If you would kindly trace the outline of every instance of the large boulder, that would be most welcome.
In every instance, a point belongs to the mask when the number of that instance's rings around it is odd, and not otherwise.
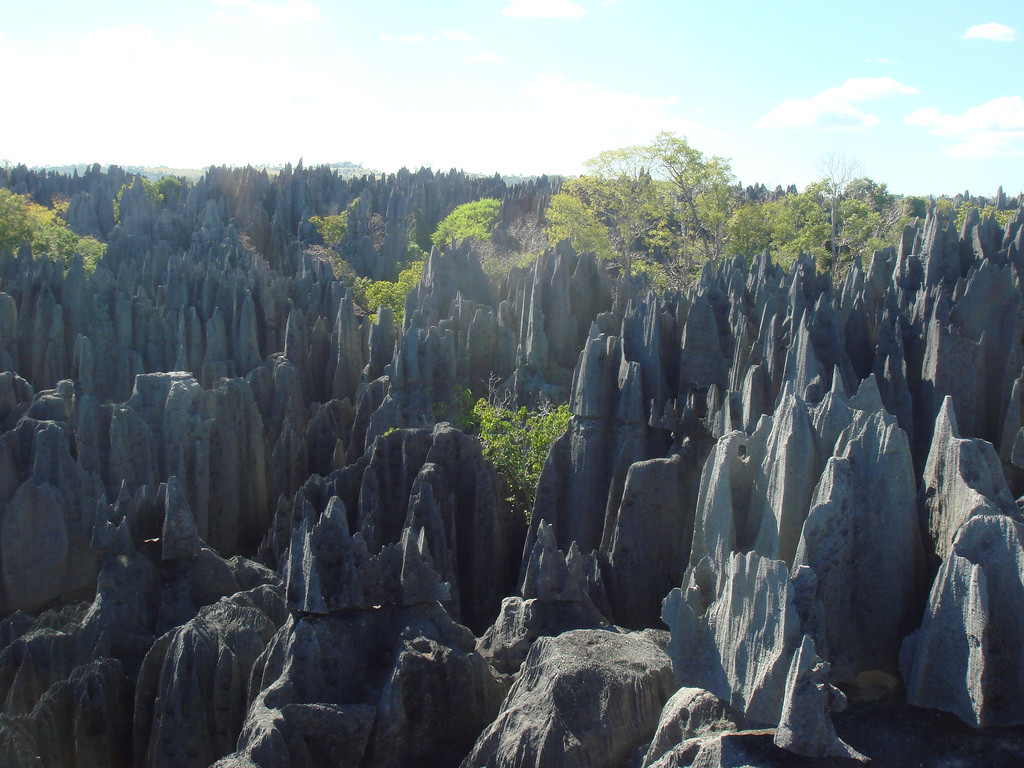
[[[463,768],[510,766],[577,766],[591,768],[621,765],[654,734],[662,707],[677,687],[668,656],[652,633],[626,634],[605,630],[576,630],[551,638],[540,638],[531,649],[521,673],[493,723],[488,726],[462,764]]]

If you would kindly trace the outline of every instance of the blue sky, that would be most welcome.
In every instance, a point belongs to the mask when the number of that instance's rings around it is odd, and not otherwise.
[[[580,173],[583,161],[601,150],[648,142],[661,130],[675,131],[706,153],[728,157],[740,182],[804,185],[815,178],[822,156],[833,152],[857,160],[862,172],[904,194],[992,194],[1000,183],[1010,195],[1024,189],[1024,1],[995,0],[973,10],[963,1],[826,3],[820,2],[691,2],[687,0],[375,0],[166,0],[160,1],[0,0],[0,70],[6,73],[0,135],[0,158],[39,166],[86,162],[193,167],[221,164],[352,161],[389,172],[403,166],[505,174]]]

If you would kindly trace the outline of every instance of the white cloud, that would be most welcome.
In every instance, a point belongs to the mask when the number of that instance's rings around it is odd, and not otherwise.
[[[331,58],[337,67],[317,66],[317,78],[309,77],[310,63],[257,45],[241,49],[227,45],[209,48],[190,38],[169,38],[162,29],[130,24],[93,30],[63,45],[35,65],[33,78],[12,78],[5,85],[7,98],[31,111],[33,121],[7,121],[0,129],[2,153],[16,162],[44,165],[89,162],[198,168],[209,165],[293,161],[304,155],[309,160],[317,149],[323,161],[338,159],[338,126],[345,121],[345,106],[336,96],[352,86],[354,99],[370,99],[357,84],[347,83],[343,73],[350,70],[347,57]],[[34,43],[22,42],[0,50],[0,71],[13,71],[32,54]],[[112,72],[118,72],[119,109],[111,111],[96,99],[96,83],[108,81]],[[266,111],[255,121],[251,105],[265,101],[268,93],[278,94],[283,108]],[[58,101],[47,97],[38,87],[38,82],[60,82],[67,91]],[[210,120],[174,119],[175,115],[208,115]],[[68,131],[68,115],[75,115],[75,130]]]
[[[475,42],[476,38],[465,32],[458,30],[443,29],[442,33],[446,40],[457,41]]]
[[[587,14],[586,10],[571,0],[510,0],[509,5],[502,10],[503,16],[519,18],[577,18]]]
[[[504,59],[496,52],[482,52],[467,58],[467,61],[471,63],[482,63],[486,64],[499,63]]]
[[[238,9],[234,12],[216,11],[211,19],[215,22],[237,24],[254,22],[266,29],[277,29],[299,22],[318,22],[321,18],[320,9],[305,0],[288,0],[284,3],[256,2],[249,0],[213,0],[216,5],[226,8]]]
[[[143,49],[155,43],[155,35],[152,29],[144,25],[138,24],[121,24],[109,27],[94,29],[84,35],[83,41],[86,46],[93,46],[98,50],[109,50],[115,48]]]
[[[927,128],[932,135],[954,140],[951,144],[944,145],[942,149],[947,156],[964,159],[983,159],[1013,156],[1024,156],[1024,99],[1020,96],[997,98],[966,110],[962,115],[943,115],[937,107],[922,107],[904,118],[905,124]]]
[[[992,22],[973,26],[966,30],[961,38],[966,39],[982,39],[1001,42],[1014,42],[1017,38],[1017,30],[1005,25]]]
[[[304,0],[290,0],[283,4],[275,4],[267,2],[257,2],[247,6],[247,10],[263,26],[273,28],[289,25],[296,22],[318,22],[321,17],[319,8]]]
[[[519,162],[521,166],[552,170],[546,172],[579,172],[583,160],[611,148],[648,143],[659,131],[668,131],[687,136],[692,142],[705,147],[717,137],[706,127],[676,116],[679,100],[676,95],[654,96],[609,90],[590,82],[570,80],[558,73],[546,73],[527,85],[517,101],[520,119],[512,122],[513,134],[523,132],[524,121],[537,126],[535,136],[511,137],[509,147],[520,147],[537,156]]]
[[[863,131],[879,123],[882,119],[874,114],[857,109],[850,102],[874,100],[892,96],[913,95],[919,93],[917,88],[905,85],[889,77],[874,78],[850,78],[839,87],[827,89],[808,99],[792,99],[782,102],[760,118],[754,125],[759,128],[772,128],[795,127]]]
[[[380,41],[388,43],[396,41],[407,43],[417,44],[425,42],[426,38],[422,33],[416,33],[400,36],[390,33],[380,33],[378,37]]]
[[[247,16],[236,13],[228,13],[221,11],[216,11],[211,20],[216,23],[220,23],[238,25],[249,24],[251,19]]]

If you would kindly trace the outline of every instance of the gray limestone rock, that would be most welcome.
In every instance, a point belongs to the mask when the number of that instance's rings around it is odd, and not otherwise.
[[[827,370],[817,356],[812,339],[808,315],[804,314],[799,320],[799,325],[794,333],[795,339],[786,358],[783,381],[792,385],[795,393],[800,397],[810,402],[818,403],[827,388],[825,378]]]
[[[38,485],[32,481],[26,481],[18,490],[0,517],[0,554],[2,566],[5,611],[12,611],[20,609],[33,610],[61,596],[64,587],[69,549],[69,540],[64,501],[57,490],[48,484]]]
[[[520,594],[526,599],[536,598],[547,603],[584,601],[588,594],[583,558],[574,542],[567,555],[558,549],[555,534],[552,526],[541,519],[537,526],[533,546],[524,562]]]
[[[1019,650],[1024,644],[1024,538],[1019,520],[1003,514],[986,514],[980,511],[967,518],[957,532],[934,583],[920,628],[904,642],[901,652],[901,668],[907,687],[907,699],[912,705],[947,710],[973,726],[1024,724],[1024,706],[1020,694],[1024,680],[1024,667]]]
[[[720,575],[709,572],[706,560],[691,566],[683,588],[673,589],[664,600],[662,617],[672,632],[668,649],[676,675],[682,685],[704,688],[728,703],[750,722],[771,725],[777,723],[782,709],[787,674],[801,637],[800,619],[794,601],[794,592],[785,563],[751,553],[728,555]]]
[[[781,560],[792,566],[800,535],[808,510],[821,465],[816,438],[808,409],[802,400],[793,396],[787,389],[780,397],[780,402],[773,416],[762,462],[753,479],[750,495],[749,519],[760,521],[755,548],[758,552]]]
[[[444,645],[427,637],[403,638],[394,667],[379,700],[374,728],[366,753],[367,764],[385,768],[412,765],[445,767],[457,765],[472,747],[480,733],[497,715],[507,689],[481,655]]]
[[[776,745],[791,752],[812,757],[839,756],[866,759],[842,741],[836,734],[829,716],[831,712],[840,712],[846,708],[846,696],[829,682],[829,664],[816,655],[814,643],[809,635],[804,635],[799,649],[793,658],[787,679],[786,692],[781,715],[774,739]]]
[[[810,566],[817,578],[817,596],[824,607],[828,649],[835,680],[850,680],[862,671],[876,669],[890,672],[896,670],[900,639],[915,626],[923,601],[924,567],[923,552],[915,509],[915,483],[909,444],[893,418],[878,412],[863,422],[851,424],[840,436],[834,455],[828,462],[813,497],[794,561],[794,567]]]
[[[924,470],[923,481],[930,549],[942,560],[946,559],[958,530],[966,520],[976,514],[991,514],[1003,511],[1016,512],[1016,505],[1007,488],[999,460],[992,445],[980,439],[964,439],[959,435],[952,399],[946,396],[936,420],[931,449]]]
[[[233,750],[247,710],[249,674],[258,656],[273,637],[277,628],[265,612],[241,599],[227,598],[201,609],[197,617],[172,632],[170,637],[157,643],[144,661],[140,678],[157,680],[155,690],[143,685],[137,690],[135,733],[142,741],[136,745],[140,765],[155,768],[159,766],[187,766],[204,767]]]
[[[372,553],[385,545],[399,541],[406,516],[408,500],[412,486],[432,444],[432,434],[426,430],[403,430],[393,431],[376,439],[368,448],[369,462],[363,472],[359,495],[359,508],[356,515],[356,526]]]
[[[118,405],[113,407],[109,436],[110,451],[106,480],[108,495],[112,497],[123,479],[130,493],[134,493],[143,486],[155,487],[158,483],[157,445],[152,429],[140,415],[128,405]]]
[[[399,653],[406,638],[422,646],[424,641],[468,655],[473,651],[472,633],[452,621],[437,603],[402,608],[385,605],[375,609],[351,611],[324,617],[290,616],[253,667],[249,709],[234,752],[217,763],[218,767],[259,765],[265,768],[308,766],[360,766],[372,732],[379,702],[395,671]],[[428,675],[443,678],[451,669],[436,666]],[[399,712],[388,720],[398,726],[395,734],[403,733]],[[470,661],[469,667],[481,673],[484,669]],[[383,741],[376,748],[385,749]]]
[[[209,443],[209,545],[226,556],[254,550],[269,524],[270,516],[265,467],[264,424],[254,399],[252,390],[246,379],[222,379],[212,388],[203,392],[202,417],[212,421]]]
[[[705,294],[698,294],[690,307],[682,334],[681,344],[679,378],[680,388],[679,397],[684,400],[689,392],[704,393],[713,383],[721,390],[727,386],[727,363],[719,341],[719,332],[712,307]]]
[[[674,750],[684,753],[688,750],[684,745],[688,743],[692,745],[692,740],[702,740],[714,734],[736,731],[739,717],[726,703],[707,691],[699,688],[684,687],[675,692],[662,709],[657,729],[644,758],[643,768],[649,768],[654,765],[663,765],[673,758],[667,758]],[[685,764],[677,760],[676,765]]]
[[[33,390],[30,384],[11,370],[5,370],[0,373],[0,428],[11,429],[33,402]]]
[[[130,728],[129,692],[121,665],[116,659],[101,658],[90,661],[75,668],[68,677],[52,685],[40,699],[26,720],[34,734],[35,752],[29,765],[92,766],[99,768],[116,768],[130,763],[130,746],[124,737]]]
[[[615,622],[633,628],[656,626],[660,615],[660,597],[681,581],[687,564],[693,536],[693,520],[699,485],[699,472],[710,446],[710,439],[698,437],[683,444],[680,454],[636,463],[630,467],[606,551],[608,586]]]
[[[350,537],[344,504],[335,496],[317,521],[307,516],[292,531],[292,541],[284,567],[289,606],[294,610],[317,614],[387,605],[409,606],[436,601],[444,602],[450,599],[450,591],[434,569],[423,529],[416,533],[410,528],[404,528],[399,542],[387,545],[371,556],[361,532]]]
[[[611,625],[594,602],[603,603],[603,588],[597,562],[593,555],[582,556],[574,542],[567,555],[558,549],[553,526],[541,519],[530,532],[517,596],[505,598],[495,621],[478,642],[477,648],[497,670],[506,674],[515,673],[520,667],[534,641],[543,636],[555,636],[572,629],[607,628]]]
[[[162,553],[163,560],[188,559],[195,557],[203,546],[203,542],[200,536],[185,494],[177,477],[171,476],[166,483],[165,498],[165,510],[163,528],[161,539]]]
[[[921,364],[921,386],[914,402],[915,418],[915,440],[927,447],[930,443],[931,431],[945,396],[952,396],[961,430],[967,435],[978,435],[979,419],[979,397],[980,381],[977,373],[983,369],[983,346],[963,333],[943,316],[948,310],[942,301],[937,301],[925,332],[924,358]]]
[[[541,638],[532,647],[518,679],[507,696],[496,719],[484,731],[462,764],[465,768],[480,766],[586,766],[590,768],[620,765],[654,733],[663,704],[677,688],[670,661],[662,647],[647,634],[624,634],[603,630],[574,630],[553,638]]]
[[[455,617],[478,633],[493,620],[502,599],[513,591],[522,546],[524,525],[520,518],[502,499],[500,480],[489,461],[485,460],[479,440],[442,422],[434,427],[424,466],[433,465],[442,477],[449,514],[442,519],[455,573],[453,588],[458,592],[459,606]],[[411,523],[412,499],[410,495],[405,527]],[[428,531],[428,547],[434,552],[437,548]]]
[[[758,540],[765,537],[760,533],[766,524],[774,529],[776,525],[774,518],[768,521],[752,515],[750,502],[755,475],[764,459],[765,448],[771,422],[763,418],[758,428],[749,438],[736,430],[719,438],[704,464],[697,501],[689,563],[690,568],[704,561],[707,567],[717,572],[724,568],[731,553],[749,551]],[[772,512],[763,505],[756,511],[764,515]]]
[[[540,637],[556,637],[567,631],[578,629],[608,629],[612,626],[590,601],[547,603],[535,598],[527,599],[517,596],[504,598],[494,625],[490,626],[477,643],[478,650],[496,670],[503,674],[515,674],[520,668],[534,642]]]

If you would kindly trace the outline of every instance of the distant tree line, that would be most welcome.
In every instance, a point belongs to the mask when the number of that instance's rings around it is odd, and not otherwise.
[[[820,178],[799,192],[792,188],[756,197],[739,187],[727,158],[705,155],[675,134],[661,133],[650,144],[605,151],[585,163],[586,174],[565,182],[546,212],[550,240],[567,238],[575,247],[618,262],[626,272],[651,271],[667,275],[673,283],[688,284],[708,260],[739,256],[750,259],[768,249],[777,261],[788,266],[800,253],[811,254],[822,268],[832,267],[842,275],[854,258],[868,259],[873,251],[897,243],[905,225],[925,216],[932,199],[897,196],[884,184],[856,174],[856,165],[834,155],[824,159],[819,170]],[[955,211],[949,197],[934,201],[939,211],[962,221],[970,205],[962,205]],[[1003,210],[995,215],[1006,220],[1012,213]]]

